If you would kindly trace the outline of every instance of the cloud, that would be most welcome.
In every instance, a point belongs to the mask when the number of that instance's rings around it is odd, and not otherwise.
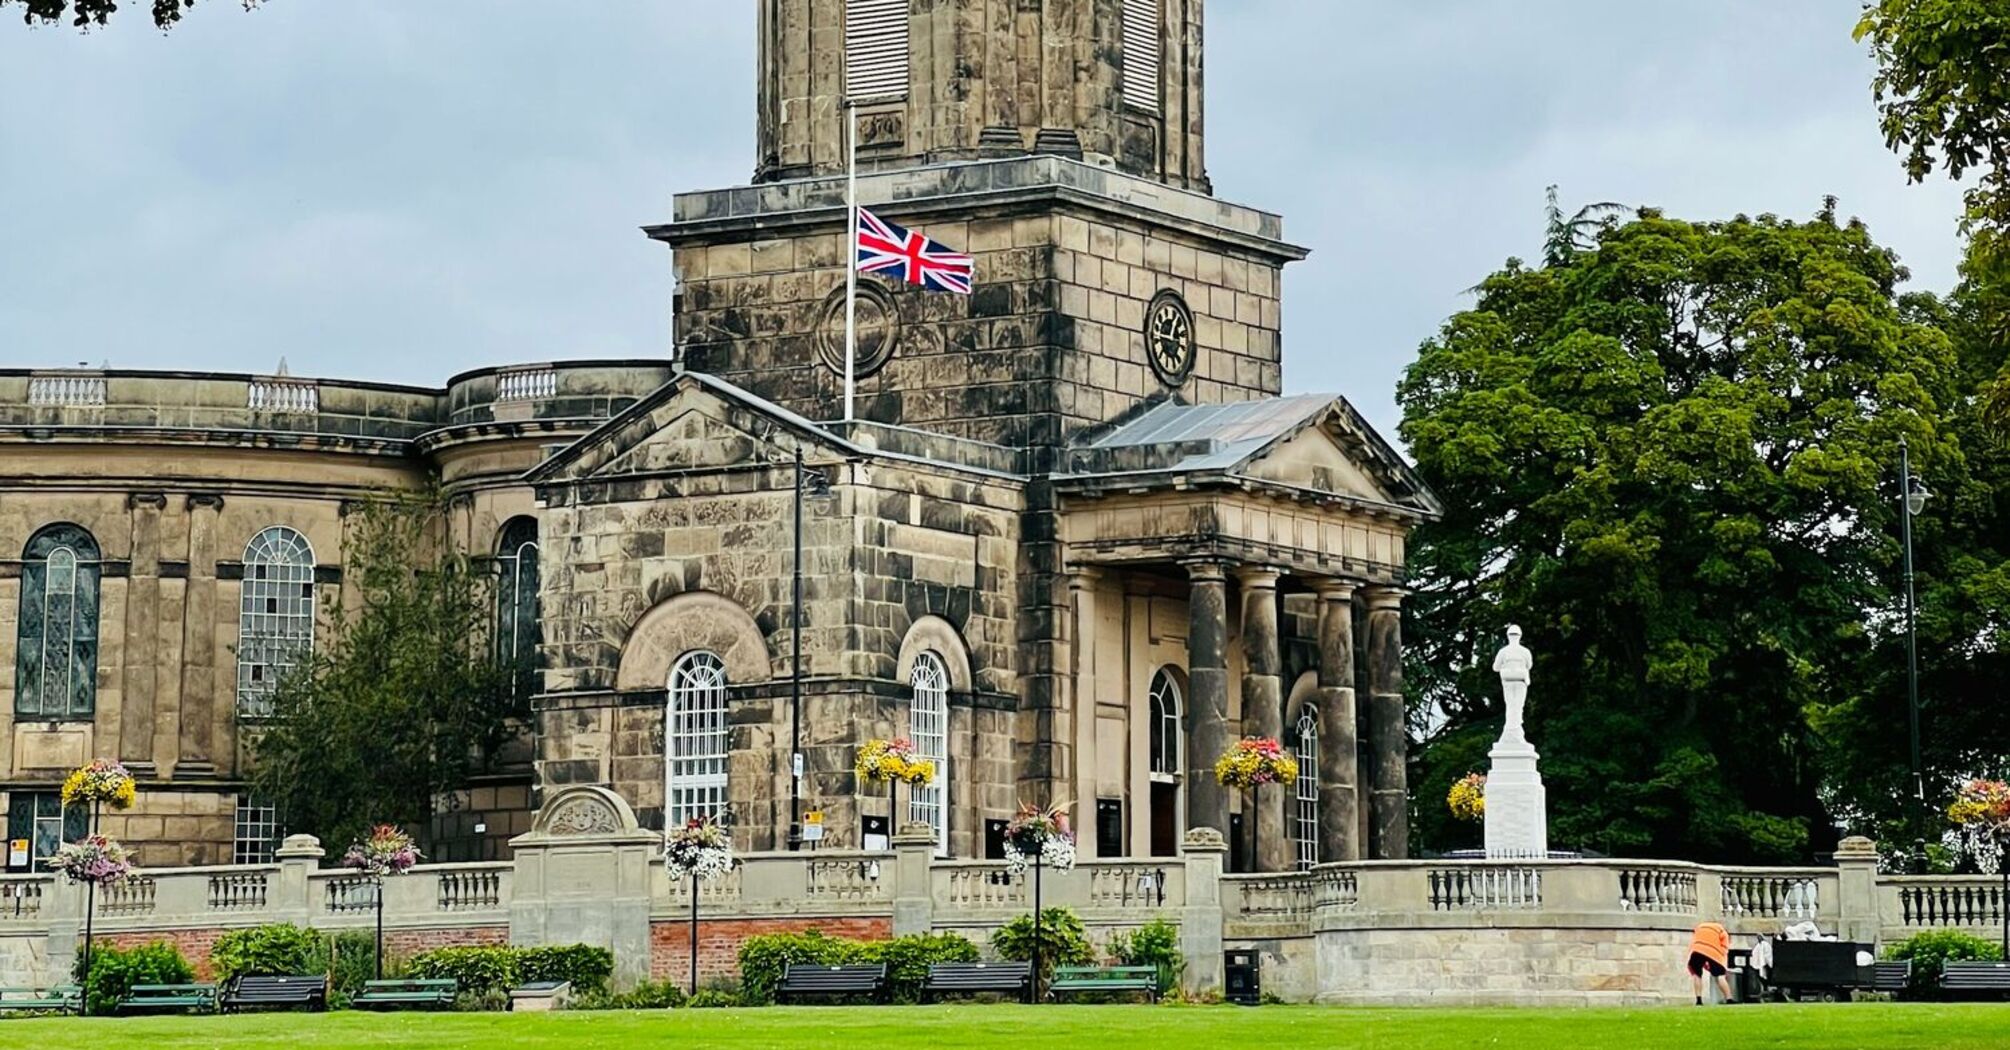
[[[667,354],[670,260],[637,227],[667,218],[672,192],[742,183],[754,166],[754,13],[748,4],[609,0],[563,7],[512,0],[274,0],[253,12],[202,6],[171,35],[154,33],[137,10],[100,33],[0,27],[0,364],[52,365],[109,359],[117,366],[266,371],[283,355],[295,372],[432,384],[461,369],[511,361]],[[1288,236],[1316,251],[1286,277],[1286,386],[1347,393],[1382,428],[1394,430],[1394,380],[1473,283],[1507,257],[1537,250],[1544,185],[1559,183],[1566,203],[1613,199],[1705,219],[1761,210],[1805,216],[1830,192],[1911,263],[1921,288],[1952,282],[1958,195],[1948,186],[1909,187],[1877,136],[1866,56],[1848,38],[1854,11],[1831,0],[1699,0],[1679,6],[1485,0],[1373,5],[1304,0],[1221,0],[1208,8],[1209,155],[1219,195],[1285,214]]]

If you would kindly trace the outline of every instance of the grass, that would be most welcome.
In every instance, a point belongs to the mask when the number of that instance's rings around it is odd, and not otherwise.
[[[648,1046],[745,1048],[764,1047],[994,1047],[1071,1046],[1100,1050],[1139,1046],[1157,1050],[1251,1046],[1465,1050],[1492,1046],[1563,1050],[1594,1048],[1713,1050],[1748,1047],[1886,1050],[1996,1048],[2010,1046],[2010,1005],[1865,1003],[1647,1009],[1393,1009],[1100,1006],[956,1006],[723,1010],[534,1014],[336,1014],[118,1019],[0,1019],[0,1047],[134,1047],[146,1050],[486,1050],[503,1046],[528,1050],[596,1050]]]

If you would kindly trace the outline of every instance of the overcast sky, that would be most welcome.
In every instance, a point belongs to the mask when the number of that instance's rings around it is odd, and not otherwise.
[[[666,354],[671,283],[668,252],[637,229],[668,218],[671,193],[743,183],[753,169],[754,11],[750,0],[341,0],[273,0],[247,14],[232,0],[203,0],[172,35],[155,33],[136,0],[103,32],[20,26],[18,7],[0,8],[0,366],[98,365],[270,372],[284,355],[293,373],[435,385],[461,369],[518,361]],[[1284,213],[1287,237],[1315,251],[1286,278],[1285,379],[1289,392],[1340,391],[1393,433],[1395,379],[1472,285],[1509,256],[1539,253],[1544,186],[1557,182],[1567,205],[1611,199],[1697,219],[1767,211],[1805,218],[1829,192],[1904,258],[1920,288],[1943,290],[1953,281],[1958,192],[1943,183],[1911,188],[1877,134],[1865,53],[1849,39],[1858,0],[1701,0],[1656,4],[1582,0],[1213,0],[1208,10],[1209,169],[1221,197]]]

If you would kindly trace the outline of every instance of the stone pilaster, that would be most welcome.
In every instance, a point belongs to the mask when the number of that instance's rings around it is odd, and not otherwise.
[[[1241,587],[1241,621],[1246,670],[1241,683],[1243,735],[1281,739],[1283,734],[1281,659],[1277,597],[1278,571],[1261,568],[1243,568],[1236,573]],[[1285,806],[1293,793],[1287,786],[1267,785],[1250,790],[1246,796],[1253,800],[1253,819],[1245,818],[1253,833],[1255,848],[1249,852],[1257,871],[1273,872],[1288,870],[1292,865],[1293,848],[1286,831]]]
[[[1186,764],[1189,834],[1200,828],[1210,828],[1224,834],[1229,825],[1229,796],[1213,776],[1213,763],[1230,742],[1227,722],[1226,617],[1226,583],[1224,565],[1215,561],[1197,561],[1186,564],[1192,581],[1189,601],[1188,670],[1190,698],[1187,719],[1188,748]]]
[[[118,754],[122,762],[138,776],[151,777],[154,773],[153,749],[154,717],[161,661],[156,625],[160,618],[161,517],[166,507],[166,495],[159,493],[134,493],[127,498],[131,519],[131,567],[127,587]]]
[[[1372,857],[1378,860],[1408,859],[1407,764],[1406,708],[1402,684],[1401,589],[1377,587],[1367,590],[1368,614],[1369,729],[1372,761]]]
[[[1093,568],[1078,568],[1070,573],[1069,583],[1074,619],[1074,633],[1072,645],[1073,677],[1071,696],[1074,737],[1072,783],[1068,796],[1077,800],[1076,815],[1083,832],[1078,838],[1078,849],[1084,858],[1098,857],[1094,823],[1097,797],[1099,793],[1096,746],[1097,693],[1095,686],[1096,658],[1095,589],[1101,575]]]
[[[179,752],[173,775],[178,778],[208,779],[216,774],[214,747],[214,709],[218,686],[215,664],[218,581],[216,577],[217,553],[215,531],[224,500],[218,495],[190,495],[187,501],[189,520],[188,576],[186,585],[179,728]]]
[[[1354,585],[1340,581],[1324,581],[1318,587],[1319,775],[1320,858],[1322,862],[1352,862],[1363,858],[1358,828],[1360,810],[1352,598]]]

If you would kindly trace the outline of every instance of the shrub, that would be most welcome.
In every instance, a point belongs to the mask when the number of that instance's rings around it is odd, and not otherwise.
[[[1886,949],[1885,954],[1889,960],[1912,960],[1913,966],[1909,988],[1916,994],[1933,995],[1946,961],[1994,961],[2002,959],[2001,947],[1997,943],[1954,930],[1933,930],[1919,933]]]
[[[516,955],[519,982],[570,982],[575,994],[604,989],[613,972],[614,960],[612,952],[605,948],[580,944],[518,949]]]
[[[692,1008],[722,1008],[742,1006],[741,998],[731,992],[718,989],[701,989],[698,993],[690,998],[687,1005]]]
[[[322,936],[311,930],[288,924],[272,924],[245,930],[232,931],[219,937],[211,951],[211,968],[219,983],[241,976],[287,976],[312,975],[325,972],[327,953]]]
[[[954,934],[911,935],[886,941],[855,943],[845,962],[862,963],[884,963],[888,966],[890,992],[898,1002],[918,1002],[930,966],[937,963],[978,961],[980,955],[977,945],[965,938]]]
[[[1130,966],[1153,966],[1157,969],[1159,990],[1163,994],[1175,987],[1184,967],[1184,959],[1179,947],[1178,927],[1163,919],[1156,919],[1135,931],[1115,937],[1110,944],[1111,953],[1120,964]]]
[[[764,1005],[773,1002],[774,992],[788,965],[799,964],[837,965],[845,961],[851,943],[828,937],[817,929],[802,933],[765,934],[748,938],[743,942],[738,954],[742,996],[749,1004]]]
[[[364,983],[375,978],[375,941],[372,932],[356,930],[334,934],[325,940],[322,947],[325,958],[325,967],[316,966],[317,973],[325,969],[330,978],[329,1005],[336,1010],[346,1008],[356,994],[362,991]],[[387,957],[384,972],[387,978],[403,976],[403,968],[395,958]]]
[[[155,942],[129,949],[96,946],[91,955],[89,975],[82,981],[87,990],[88,1008],[93,1015],[107,1015],[113,1012],[119,999],[137,985],[190,983],[193,979],[193,969],[173,945],[165,942]],[[84,961],[80,952],[76,966],[80,971]]]
[[[600,988],[575,995],[567,1003],[567,1010],[649,1010],[677,1008],[685,1004],[686,995],[681,985],[674,981],[652,982],[645,980],[629,991],[617,993]]]
[[[1054,967],[1062,965],[1088,965],[1097,962],[1097,952],[1087,939],[1081,919],[1067,907],[1044,909],[1039,933],[1040,979],[1044,982],[1051,977]],[[1032,917],[1023,915],[1015,918],[993,933],[991,944],[1000,958],[1015,961],[1029,961],[1033,958],[1034,930]]]
[[[804,933],[772,934],[753,937],[744,941],[738,955],[741,978],[740,999],[751,1005],[764,1005],[773,1001],[774,991],[788,965],[887,964],[889,971],[890,992],[899,1001],[917,1000],[930,964],[942,962],[975,962],[979,957],[977,945],[958,935],[912,935],[891,940],[865,942],[834,939],[814,930]]]
[[[406,974],[413,979],[452,979],[457,982],[459,995],[481,998],[491,991],[506,992],[519,983],[517,951],[506,947],[454,947],[431,950],[413,957]]]

